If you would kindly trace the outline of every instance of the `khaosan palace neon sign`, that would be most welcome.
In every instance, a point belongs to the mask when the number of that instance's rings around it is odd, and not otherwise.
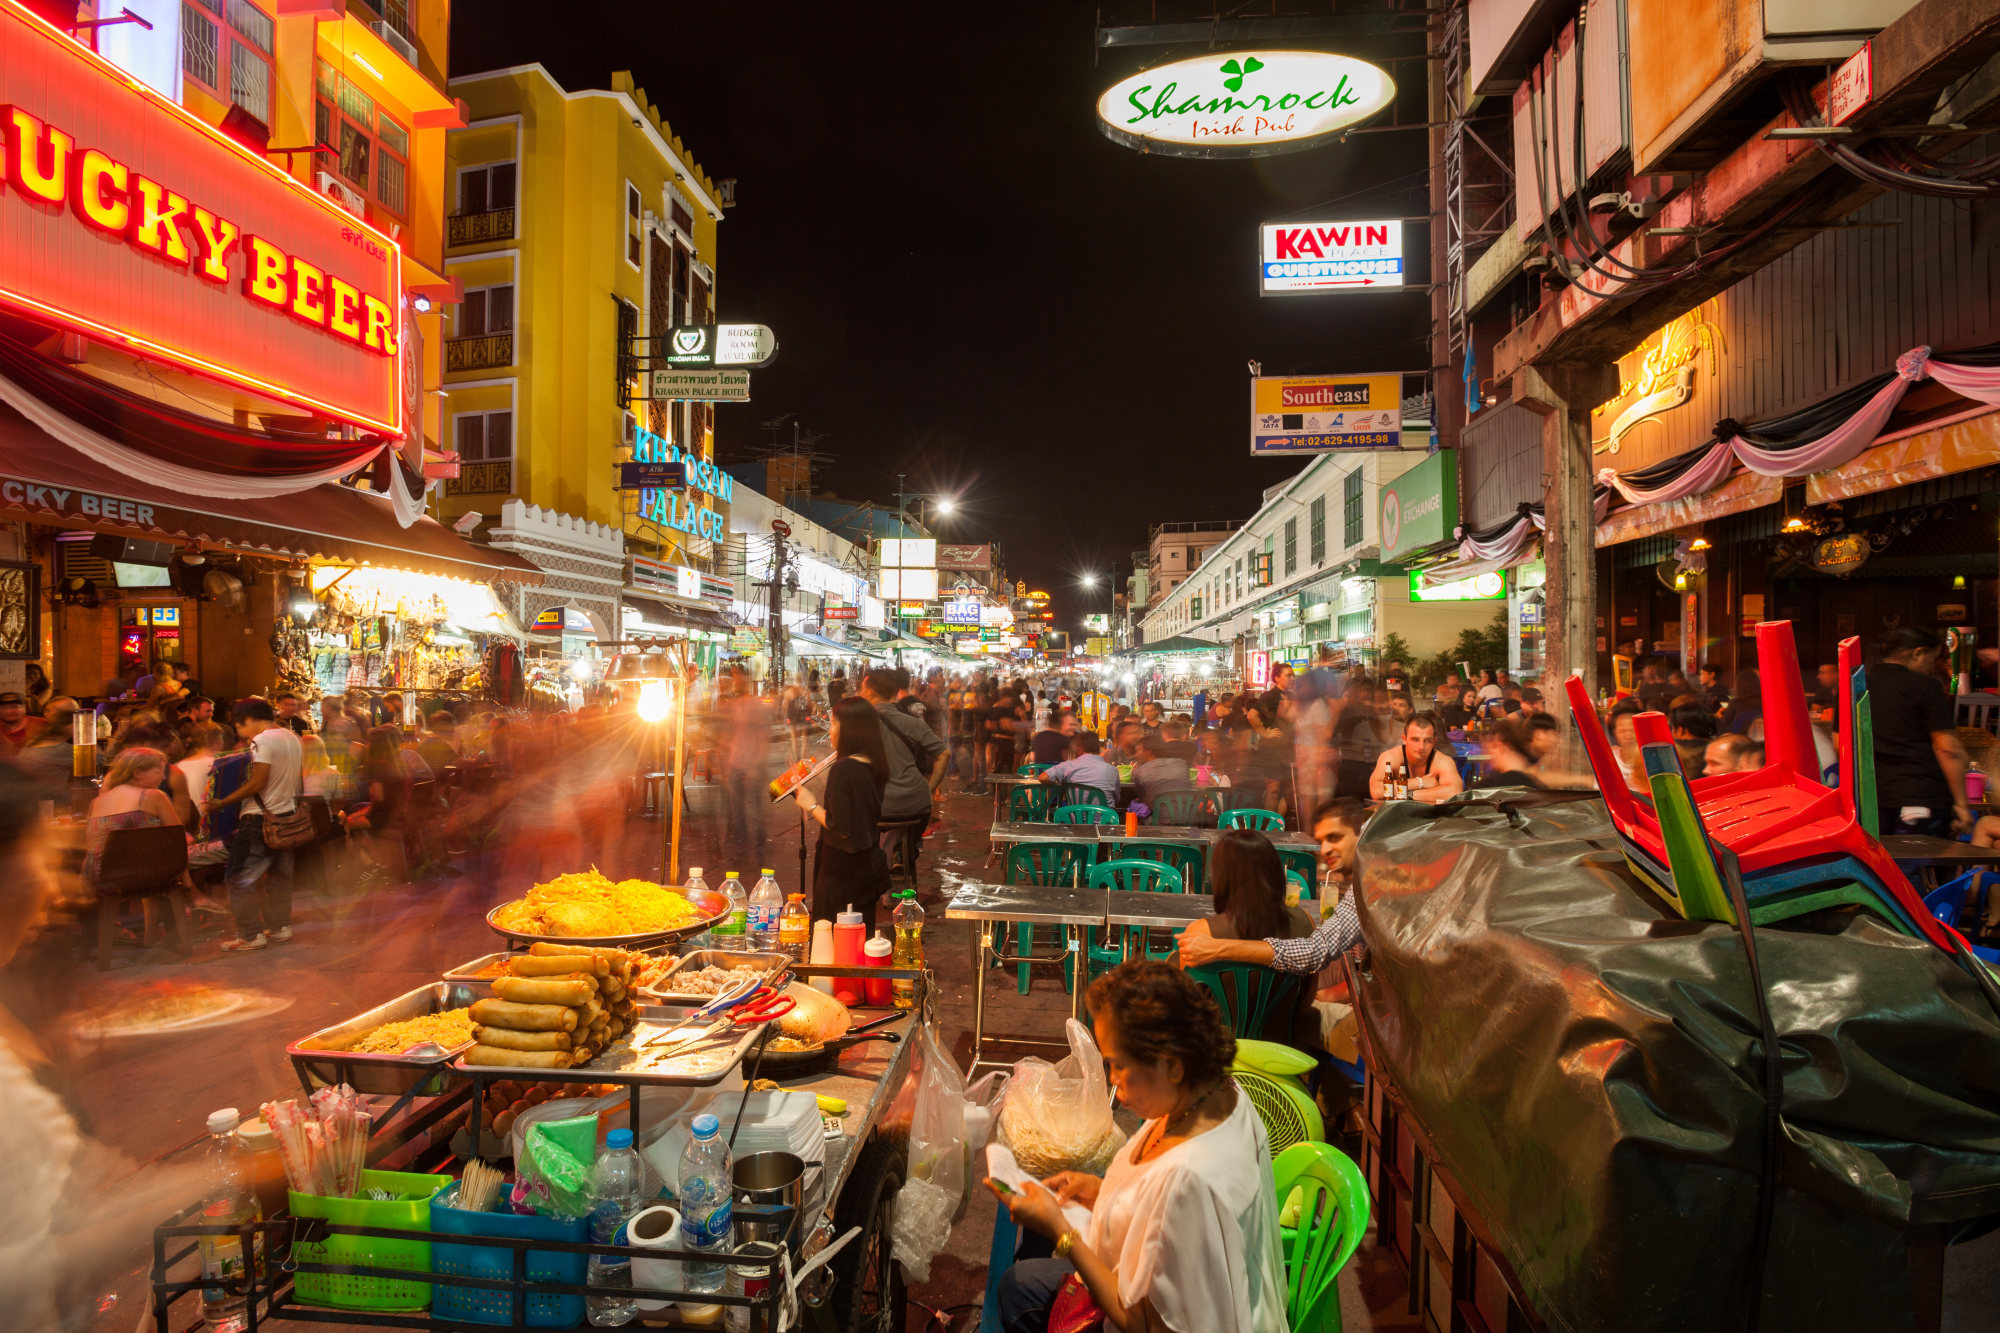
[[[0,0],[0,304],[216,381],[388,435],[401,435],[401,255],[396,243],[8,1]]]

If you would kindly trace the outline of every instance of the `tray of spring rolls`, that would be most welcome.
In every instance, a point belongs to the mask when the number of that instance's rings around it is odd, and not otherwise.
[[[542,940],[506,959],[506,972],[489,978],[491,993],[468,1006],[474,1042],[451,1061],[452,1071],[481,1079],[525,1077],[547,1082],[708,1085],[719,1081],[734,1069],[764,1030],[764,1023],[713,1023],[692,1028],[706,1034],[698,1040],[662,1041],[664,1034],[680,1031],[700,1002],[653,1004],[642,1002],[638,984],[646,957],[621,949]]]
[[[434,981],[342,1022],[322,1029],[288,1046],[287,1054],[308,1087],[347,1083],[360,1093],[399,1095],[415,1090],[420,1096],[442,1093],[448,1064],[474,1046],[474,1028],[469,1009],[479,997],[471,988]]]

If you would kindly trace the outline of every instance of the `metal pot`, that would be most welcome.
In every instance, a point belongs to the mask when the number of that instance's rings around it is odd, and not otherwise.
[[[786,1244],[796,1229],[804,1206],[806,1163],[795,1154],[776,1150],[751,1154],[735,1161],[732,1166],[735,1242],[739,1246],[758,1241]]]

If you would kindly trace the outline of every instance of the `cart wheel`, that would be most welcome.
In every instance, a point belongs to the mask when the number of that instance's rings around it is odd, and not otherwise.
[[[877,1138],[865,1147],[835,1209],[835,1235],[857,1226],[863,1231],[831,1261],[837,1277],[829,1304],[837,1327],[849,1333],[902,1333],[907,1305],[907,1289],[900,1267],[892,1258],[891,1220],[895,1196],[901,1187],[906,1167],[906,1152]]]

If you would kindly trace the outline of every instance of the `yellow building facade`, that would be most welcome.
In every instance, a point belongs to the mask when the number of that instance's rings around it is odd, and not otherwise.
[[[636,494],[615,490],[618,463],[664,440],[700,459],[712,456],[712,406],[644,402],[646,378],[628,355],[630,340],[714,320],[716,238],[723,205],[718,190],[627,73],[614,74],[609,89],[567,91],[539,64],[456,77],[449,87],[469,107],[469,126],[450,135],[449,169],[455,193],[444,266],[464,288],[444,350],[449,444],[461,455],[461,476],[445,488],[441,514],[449,521],[470,510],[496,514],[511,500],[619,531],[632,552],[700,568],[713,557],[709,543],[641,517]]]

